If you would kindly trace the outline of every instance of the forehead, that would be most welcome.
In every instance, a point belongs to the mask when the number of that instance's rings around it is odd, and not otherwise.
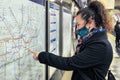
[[[81,16],[80,14],[76,16],[76,22],[79,22],[84,21]]]

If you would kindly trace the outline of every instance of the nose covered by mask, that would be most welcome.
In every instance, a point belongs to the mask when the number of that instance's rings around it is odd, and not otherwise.
[[[84,27],[77,30],[76,29],[76,34],[80,36],[80,38],[84,37],[85,35],[89,34],[89,30],[88,27],[87,29],[85,25]]]

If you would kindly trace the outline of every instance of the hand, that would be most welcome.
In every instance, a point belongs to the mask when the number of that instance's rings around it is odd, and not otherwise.
[[[38,60],[38,56],[40,52],[34,51],[30,49],[28,51],[32,53],[33,54],[33,58],[36,60]]]

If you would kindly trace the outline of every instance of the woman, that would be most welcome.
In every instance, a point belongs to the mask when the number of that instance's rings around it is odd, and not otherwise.
[[[84,8],[79,11],[78,12],[76,16],[77,27],[77,31],[76,32],[80,37],[79,41],[77,46],[76,53],[74,56],[70,57],[64,57],[58,56],[48,52],[39,52],[31,51],[33,54],[35,59],[40,61],[40,63],[46,64],[57,68],[63,70],[73,70],[72,80],[104,80],[110,65],[113,57],[113,53],[111,45],[108,40],[107,35],[106,36],[107,31],[110,31],[111,27],[111,25],[104,7],[101,3],[97,1],[92,1],[87,8]]]

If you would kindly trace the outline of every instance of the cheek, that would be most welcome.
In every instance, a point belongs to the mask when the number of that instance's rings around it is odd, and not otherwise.
[[[77,26],[76,30],[81,29],[83,26],[84,28],[84,25],[80,25],[78,26]]]
[[[82,27],[78,26],[77,26],[76,30],[80,29]]]

